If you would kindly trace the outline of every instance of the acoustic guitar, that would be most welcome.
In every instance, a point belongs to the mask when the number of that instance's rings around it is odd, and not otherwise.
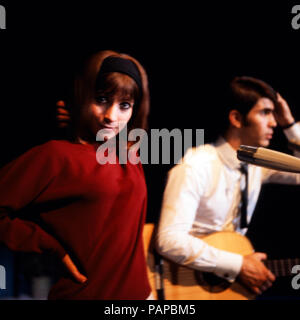
[[[212,273],[201,272],[191,268],[177,264],[160,256],[155,252],[154,237],[154,224],[145,224],[144,231],[144,245],[146,256],[149,280],[152,288],[153,295],[158,299],[173,300],[246,300],[255,298],[255,294],[249,291],[248,289],[238,282],[231,283],[222,278],[218,277]],[[216,248],[243,255],[252,254],[254,250],[248,238],[238,233],[229,231],[223,231],[210,234],[200,238],[208,244]],[[300,264],[300,259],[290,259],[268,260],[264,262],[268,269],[272,271],[276,277],[285,276],[290,276],[293,266]]]

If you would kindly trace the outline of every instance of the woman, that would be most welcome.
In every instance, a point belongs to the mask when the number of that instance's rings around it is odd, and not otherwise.
[[[0,241],[13,250],[39,252],[51,251],[60,258],[69,272],[60,278],[50,291],[48,299],[146,299],[150,294],[143,249],[142,234],[146,211],[147,194],[143,170],[141,164],[135,165],[128,161],[124,164],[99,164],[96,158],[96,152],[102,142],[96,142],[97,131],[104,132],[102,141],[115,139],[124,127],[128,125],[128,130],[135,128],[145,128],[149,107],[149,97],[147,77],[143,67],[131,56],[111,51],[102,51],[90,57],[75,81],[71,112],[74,129],[72,141],[54,140],[33,148],[0,170]],[[115,149],[116,159],[121,150]]]

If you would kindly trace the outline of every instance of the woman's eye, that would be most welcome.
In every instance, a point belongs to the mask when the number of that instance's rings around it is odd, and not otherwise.
[[[107,102],[107,98],[103,96],[97,96],[99,97],[95,97],[95,101],[100,104],[108,103]]]
[[[132,104],[128,102],[124,102],[120,103],[120,105],[121,109],[126,109],[124,110],[129,109],[132,107]]]

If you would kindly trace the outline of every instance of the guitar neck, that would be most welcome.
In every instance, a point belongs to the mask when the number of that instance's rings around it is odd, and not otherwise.
[[[293,266],[298,265],[300,265],[300,260],[299,258],[296,258],[292,259],[283,259],[269,260],[265,261],[265,264],[267,268],[273,272],[276,277],[289,276],[292,274],[292,270]]]

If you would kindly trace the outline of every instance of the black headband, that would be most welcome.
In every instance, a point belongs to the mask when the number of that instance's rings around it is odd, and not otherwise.
[[[141,91],[142,89],[142,84],[141,75],[135,63],[131,60],[118,57],[109,56],[103,60],[100,70],[98,74],[97,79],[102,75],[106,73],[115,72],[117,72],[125,74],[129,76],[133,79],[134,79],[138,86]]]

